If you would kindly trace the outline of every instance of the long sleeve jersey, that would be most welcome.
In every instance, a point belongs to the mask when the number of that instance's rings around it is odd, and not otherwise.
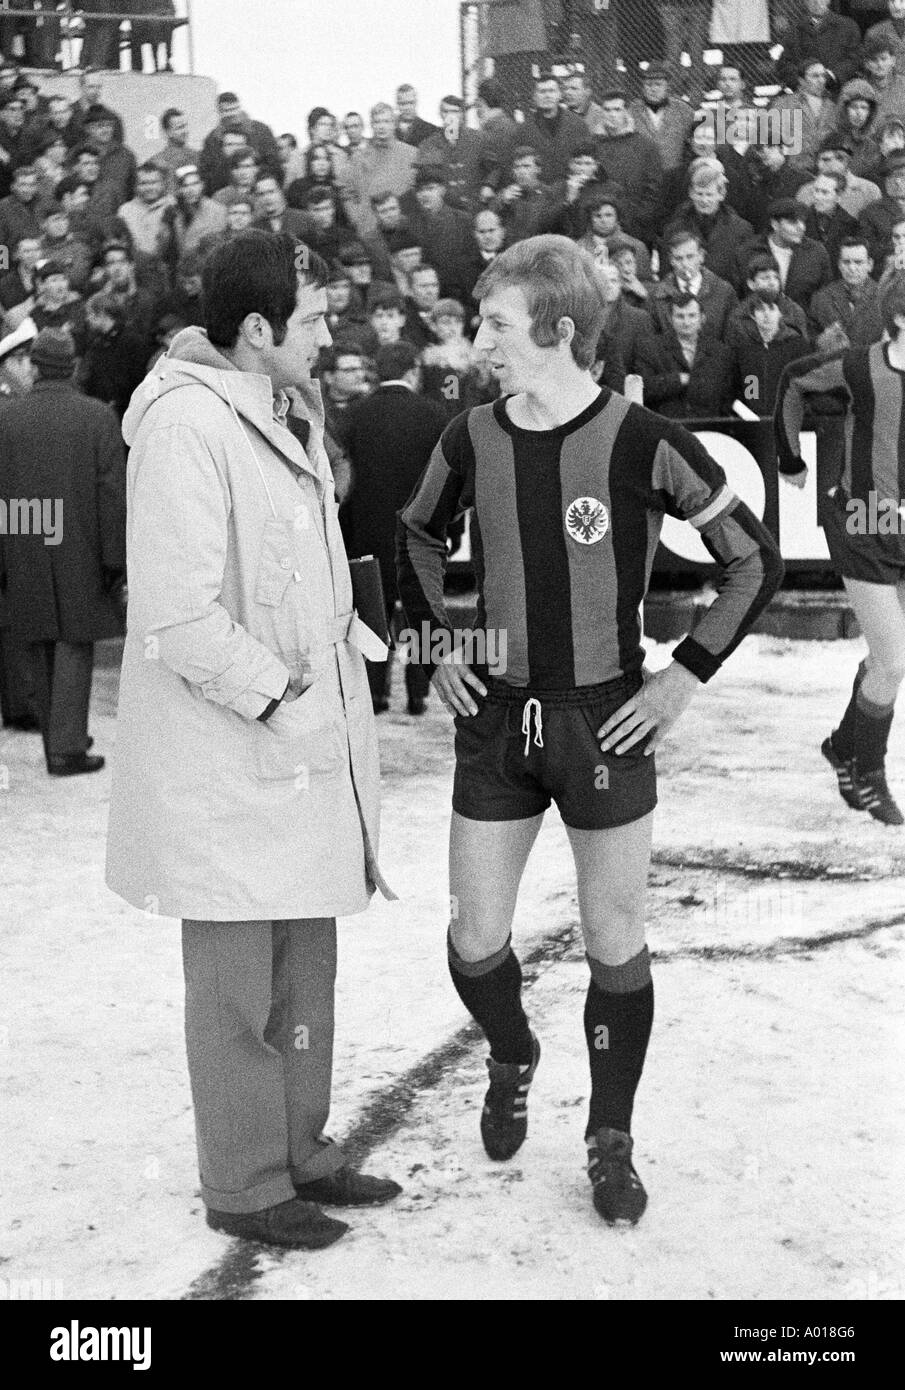
[[[845,418],[845,461],[839,485],[847,495],[868,502],[870,493],[899,502],[905,495],[905,373],[889,365],[888,343],[880,342],[868,346],[851,348],[828,357],[818,354],[802,358],[788,366],[779,385],[774,423],[781,471],[793,475],[805,468],[800,456],[800,432],[804,414],[806,393],[845,388],[851,402]]]
[[[416,631],[454,630],[443,600],[447,528],[471,509],[471,537],[478,593],[476,630],[506,634],[508,684],[540,690],[569,689],[608,681],[642,667],[640,609],[647,589],[664,513],[692,522],[721,571],[718,597],[672,655],[703,681],[707,681],[741,640],[781,583],[784,568],[774,539],[746,505],[729,489],[723,471],[691,433],[605,388],[583,413],[556,429],[538,432],[521,429],[508,418],[505,399],[461,413],[445,430],[412,497],[399,515],[397,534],[398,587],[407,618]]]

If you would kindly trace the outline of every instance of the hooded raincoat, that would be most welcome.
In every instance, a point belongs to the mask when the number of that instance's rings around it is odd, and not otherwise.
[[[130,451],[127,481],[128,629],[123,661],[107,852],[107,884],[127,902],[152,914],[213,921],[278,920],[345,915],[363,911],[376,886],[391,898],[378,870],[379,768],[376,733],[362,651],[377,640],[353,614],[349,569],[337,521],[332,477],[322,446],[323,407],[316,384],[274,399],[269,377],[236,371],[198,328],[182,331],[133,396],[122,427]],[[280,704],[266,723],[258,718],[294,675],[313,680],[298,699]]]

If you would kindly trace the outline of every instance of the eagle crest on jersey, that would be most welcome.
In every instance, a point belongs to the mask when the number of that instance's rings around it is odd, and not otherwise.
[[[565,522],[568,533],[575,540],[582,544],[594,544],[603,538],[609,526],[609,517],[606,507],[599,500],[592,497],[583,497],[574,500],[567,508]]]

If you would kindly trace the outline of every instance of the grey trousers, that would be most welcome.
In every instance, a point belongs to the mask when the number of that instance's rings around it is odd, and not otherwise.
[[[236,1213],[253,1212],[295,1197],[294,1184],[330,1174],[346,1161],[341,1149],[322,1136],[330,1112],[336,960],[336,918],[285,921],[183,922],[182,939],[185,980],[185,1028],[203,1200],[209,1208]]]

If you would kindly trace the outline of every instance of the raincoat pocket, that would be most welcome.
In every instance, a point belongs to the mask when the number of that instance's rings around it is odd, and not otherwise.
[[[293,782],[298,790],[307,790],[310,778],[337,773],[347,761],[347,739],[341,715],[322,694],[316,682],[297,699],[280,704],[267,722],[260,724],[253,732],[253,764],[256,775],[263,780]]]

